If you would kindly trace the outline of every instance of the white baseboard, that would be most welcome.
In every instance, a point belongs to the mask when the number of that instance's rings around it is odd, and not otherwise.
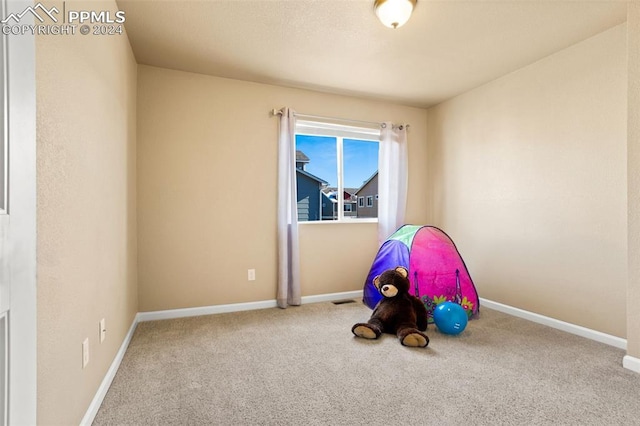
[[[357,291],[343,292],[337,293],[333,293],[318,295],[306,296],[302,297],[302,304],[312,303],[327,302],[342,300],[353,299],[357,299],[361,300],[363,296],[363,290],[359,290]]]
[[[637,373],[640,373],[640,358],[637,358],[627,355],[623,358],[623,367]]]
[[[613,346],[617,348],[626,350],[627,346],[627,340],[594,330],[548,317],[538,314],[481,298],[479,305],[502,312],[537,323],[552,327],[563,331]]]
[[[92,424],[106,394],[118,370],[127,349],[132,338],[138,322],[138,314],[134,319],[125,338],[118,351],[111,365],[101,383],[89,407],[80,423],[80,426],[89,426]]]
[[[143,312],[138,313],[138,322],[180,318],[196,316],[252,310],[271,308],[277,307],[277,302],[274,300],[266,300],[264,301],[206,306],[202,307],[177,309],[157,311]],[[362,299],[363,290],[355,291],[307,296],[300,298],[303,304],[324,302],[331,301],[358,298]]]
[[[138,320],[141,322],[159,320],[180,318],[234,312],[278,307],[275,300],[266,300],[262,301],[241,303],[231,304],[215,305],[192,308],[175,309],[158,311],[142,312],[138,313]]]

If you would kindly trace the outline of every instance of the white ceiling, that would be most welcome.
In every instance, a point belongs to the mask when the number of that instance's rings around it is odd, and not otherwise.
[[[419,0],[413,16],[405,26],[396,30],[384,27],[373,13],[373,0],[223,0],[179,1],[118,0],[117,4],[126,14],[125,26],[138,63],[223,77],[381,99],[422,107],[433,105],[506,74],[625,21],[626,17],[626,1],[536,0],[487,1],[483,0]]]

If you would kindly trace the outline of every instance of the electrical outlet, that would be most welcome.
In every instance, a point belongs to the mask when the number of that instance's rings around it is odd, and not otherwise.
[[[85,368],[89,362],[89,339],[87,338],[86,337],[82,343],[82,367]]]
[[[248,269],[248,281],[255,281],[256,278],[255,273],[255,269]]]
[[[99,329],[100,343],[101,343],[105,340],[106,336],[106,323],[104,317],[102,320],[101,318],[99,325]]]

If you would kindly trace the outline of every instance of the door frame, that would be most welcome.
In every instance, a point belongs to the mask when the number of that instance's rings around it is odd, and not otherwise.
[[[36,424],[37,397],[36,393],[37,377],[37,357],[36,265],[36,91],[35,68],[35,37],[30,34],[6,36],[6,90],[4,96],[7,130],[5,134],[9,143],[8,198],[10,235],[9,240],[9,260],[10,302],[8,318],[8,424]],[[19,13],[34,4],[30,1],[16,0],[2,0],[6,13]],[[24,20],[34,20],[31,16],[25,16],[21,23],[33,23]]]

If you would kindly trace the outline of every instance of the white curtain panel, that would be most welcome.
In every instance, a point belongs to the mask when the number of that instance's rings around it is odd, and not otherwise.
[[[378,241],[380,246],[398,228],[404,224],[407,198],[408,174],[408,161],[407,134],[405,125],[393,125],[390,121],[382,124],[379,148],[379,182],[378,193],[379,197],[378,204]]]
[[[278,271],[277,304],[280,308],[285,308],[290,305],[301,305],[301,300],[297,209],[296,171],[295,166],[296,153],[295,140],[295,117],[294,112],[288,108],[283,108],[280,115],[278,161],[278,209],[277,213],[278,239]]]

